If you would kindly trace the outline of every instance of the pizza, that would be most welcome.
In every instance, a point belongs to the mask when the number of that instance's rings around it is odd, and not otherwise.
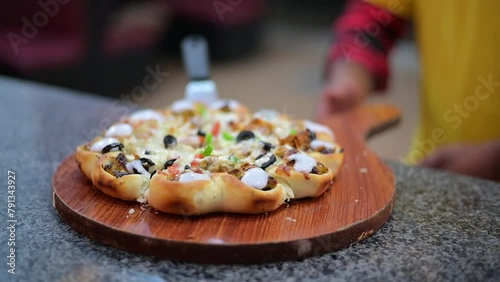
[[[148,205],[161,212],[182,215],[197,215],[217,212],[253,214],[273,211],[285,203],[296,199],[319,196],[332,187],[334,178],[338,174],[343,158],[343,149],[335,142],[334,133],[328,127],[311,121],[295,119],[273,110],[261,110],[253,113],[246,107],[234,100],[223,99],[207,104],[180,99],[164,110],[143,109],[121,118],[90,142],[77,147],[75,157],[79,168],[83,175],[92,182],[93,186],[109,196],[127,201],[137,201]]]

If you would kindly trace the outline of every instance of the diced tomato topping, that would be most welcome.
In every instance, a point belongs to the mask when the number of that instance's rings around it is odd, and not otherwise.
[[[143,125],[145,123],[143,122],[145,121],[141,120],[136,122],[131,126],[135,129],[136,129]]]
[[[212,132],[212,134],[215,138],[215,136],[219,136],[217,135],[221,132],[220,131],[221,126],[220,121],[216,121],[216,124],[215,122]]]
[[[173,166],[168,167],[168,169],[167,169],[170,174],[173,174],[177,176],[180,175],[180,171],[178,165],[176,164],[171,165]]]
[[[199,136],[200,142],[200,144],[204,144],[205,142],[205,137],[203,136]]]
[[[195,158],[202,159],[204,158],[203,154],[201,153],[198,154],[197,155],[196,153]]]
[[[199,164],[199,162],[195,160],[194,159],[191,163],[191,165],[192,169],[193,167],[197,167]]]

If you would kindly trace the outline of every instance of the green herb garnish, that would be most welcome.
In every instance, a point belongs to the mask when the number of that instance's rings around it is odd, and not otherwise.
[[[206,145],[211,145],[213,137],[214,136],[210,133],[207,133],[205,136],[205,141]]]
[[[206,107],[202,106],[200,106],[200,111],[201,115],[203,118],[207,118],[208,114]]]
[[[229,160],[233,161],[235,163],[239,163],[240,161],[240,159],[233,155],[231,155],[230,157],[229,155]]]
[[[222,135],[225,140],[230,141],[235,140],[235,137],[229,133],[227,132],[223,132]]]
[[[202,153],[204,157],[205,156],[206,157],[211,155],[213,151],[213,147],[210,145],[208,145]]]

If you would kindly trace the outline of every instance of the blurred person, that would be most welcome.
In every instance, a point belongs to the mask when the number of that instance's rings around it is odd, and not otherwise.
[[[396,40],[403,35],[410,19],[414,22],[422,72],[421,85],[421,105],[420,120],[410,152],[405,162],[500,181],[500,36],[500,0],[445,0],[441,1],[419,0],[351,0],[334,27],[337,40],[330,50],[326,72],[326,82],[318,106],[318,119],[353,108],[363,102],[369,93],[386,88],[389,72],[388,55]]]

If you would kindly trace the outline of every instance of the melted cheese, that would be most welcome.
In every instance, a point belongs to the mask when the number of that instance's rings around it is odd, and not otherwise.
[[[312,169],[316,166],[317,162],[315,159],[307,155],[301,153],[298,153],[291,155],[287,158],[290,160],[295,160],[294,169],[298,172],[303,172],[308,173],[312,171]]]
[[[311,148],[315,150],[320,148],[323,147],[327,149],[332,149],[332,151],[335,147],[335,145],[331,143],[319,140],[313,140],[310,144]]]
[[[241,180],[241,181],[247,185],[257,189],[263,189],[267,184],[269,175],[262,169],[260,168],[252,168],[245,172],[245,173]]]
[[[108,137],[114,137],[129,136],[133,133],[133,129],[129,124],[121,123],[120,124],[116,124],[112,126],[105,132],[105,136]]]
[[[316,133],[321,132],[329,134],[333,139],[334,137],[333,131],[329,128],[321,124],[313,122],[308,120],[304,120],[304,124],[306,128]]]
[[[280,116],[280,113],[274,110],[268,109],[263,109],[254,113],[253,116],[254,118],[258,118],[269,122],[274,122],[278,120]]]
[[[226,104],[229,108],[229,109],[233,111],[239,108],[241,105],[238,101],[231,99],[220,99],[222,100],[218,100],[211,103],[210,106],[211,109],[218,110],[226,106]]]
[[[135,160],[131,162],[126,164],[126,168],[129,173],[134,173],[134,169],[140,174],[149,178],[151,176],[149,172],[143,167],[141,161],[139,160]]]
[[[133,122],[148,120],[155,120],[162,121],[164,120],[164,116],[157,112],[151,109],[145,109],[143,110],[137,111],[130,115],[130,120],[135,121]]]
[[[174,102],[171,106],[171,108],[172,112],[177,113],[181,113],[188,110],[193,110],[194,108],[194,104],[192,101],[184,99],[180,100],[178,100]]]
[[[209,176],[205,174],[201,174],[197,173],[188,172],[180,175],[179,180],[179,182],[188,182],[202,180],[210,180],[210,176]]]
[[[98,152],[100,153],[105,146],[115,143],[119,143],[119,140],[110,137],[108,138],[104,138],[96,142],[91,146],[90,150],[94,152]]]

